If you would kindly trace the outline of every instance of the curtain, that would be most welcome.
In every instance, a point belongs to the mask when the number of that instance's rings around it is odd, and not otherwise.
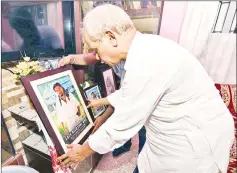
[[[60,39],[63,47],[64,49],[64,35],[63,22],[63,18],[62,3],[60,0],[59,2],[55,2],[49,3],[47,5],[47,15],[48,25],[55,29],[55,30],[59,36]]]
[[[215,83],[226,84],[236,84],[236,34],[230,33],[211,33],[209,37],[207,44],[201,56],[202,63],[209,75],[214,81]]]
[[[212,78],[215,83],[226,84],[236,84],[236,34],[230,33],[211,33],[217,16],[219,3],[218,1],[214,1],[192,2],[188,1],[187,8],[183,22],[179,38],[179,44],[191,52],[202,64],[211,78]]]
[[[200,56],[207,42],[209,34],[211,33],[214,22],[217,15],[219,2],[217,1],[207,1],[200,2],[202,1],[193,2],[189,1],[187,5],[187,7],[180,34],[179,39],[179,44],[186,48],[198,58],[200,58]]]

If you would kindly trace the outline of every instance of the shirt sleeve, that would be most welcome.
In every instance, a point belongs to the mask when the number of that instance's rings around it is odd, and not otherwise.
[[[95,63],[99,62],[96,58],[96,53],[87,53],[86,55],[85,53],[84,59],[87,64],[90,65],[97,64]]]
[[[174,73],[172,69],[169,72],[165,73],[149,75],[135,72],[131,74],[132,73],[126,72],[126,73],[122,86],[119,90],[109,96],[108,95],[108,100],[115,109],[114,114],[92,135],[90,137],[88,141],[91,148],[98,153],[103,154],[113,150],[121,146],[128,140],[136,134],[144,125],[156,106],[160,99],[169,87],[169,84]]]
[[[117,90],[113,93],[108,96],[107,97],[108,102],[113,106],[114,106],[120,97],[121,95],[121,90],[119,90],[121,89]]]

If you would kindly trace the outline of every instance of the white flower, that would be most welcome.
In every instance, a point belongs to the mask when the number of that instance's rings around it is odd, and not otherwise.
[[[25,60],[24,58],[25,61],[19,62],[14,69],[15,76],[14,76],[16,80],[20,80],[18,79],[22,76],[25,76],[37,73],[44,70],[42,68],[39,64],[39,61],[30,61],[30,57],[23,57],[28,59]]]
[[[23,58],[24,61],[29,62],[30,61],[30,57],[26,57],[28,56],[24,57]]]
[[[84,89],[90,87],[90,86],[89,82],[85,81],[84,86],[85,84]]]
[[[28,64],[25,62],[21,62],[16,66],[19,70],[20,69],[24,70],[28,68]]]

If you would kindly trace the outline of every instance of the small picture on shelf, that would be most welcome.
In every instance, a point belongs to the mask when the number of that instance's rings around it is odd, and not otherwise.
[[[100,99],[102,98],[100,90],[98,85],[94,85],[90,87],[85,89],[84,91],[87,99],[89,100],[96,99]],[[91,108],[93,115],[95,119],[105,111],[105,106],[97,106],[99,107],[95,107]]]
[[[106,89],[106,94],[107,96],[114,92],[115,92],[116,88],[116,85],[114,75],[112,69],[113,68],[109,68],[107,69],[106,69],[103,71],[102,72],[103,77],[104,81],[105,91]]]

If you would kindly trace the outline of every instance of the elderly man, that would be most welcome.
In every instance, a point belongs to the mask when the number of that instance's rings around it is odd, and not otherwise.
[[[120,89],[103,100],[106,104],[108,101],[115,109],[114,113],[94,134],[90,136],[88,141],[82,145],[69,145],[70,151],[57,159],[61,160],[63,165],[70,166],[74,163],[81,161],[90,155],[95,152],[102,154],[106,153],[123,144],[138,132],[141,127],[145,125],[147,132],[147,140],[138,158],[138,168],[140,173],[168,173],[172,172],[179,173],[211,173],[226,172],[229,159],[229,151],[234,139],[234,124],[230,113],[223,102],[213,82],[196,58],[192,56],[189,52],[172,41],[166,39],[156,35],[141,34],[137,32],[130,18],[121,8],[111,5],[102,5],[91,10],[84,18],[84,38],[88,46],[96,51],[98,55],[97,58],[112,66],[117,65],[120,61],[125,60],[125,67],[126,73]]]
[[[94,64],[98,62],[98,60],[96,60],[96,53],[87,53],[83,54],[79,54],[71,55],[67,56],[60,60],[59,65],[59,66],[63,66],[67,64],[71,64],[84,65]],[[94,128],[92,132],[93,133],[113,114],[114,110],[114,109],[109,103],[106,105],[109,105],[106,110],[101,116],[97,117],[94,123]],[[130,150],[132,143],[131,139],[129,139],[124,145],[120,147],[115,149],[112,153],[113,156],[116,157]],[[120,79],[122,82],[124,77],[125,72],[124,67],[124,61],[121,61],[120,63],[113,67],[113,69],[115,73]],[[138,153],[140,153],[145,143],[146,139],[146,131],[144,126],[139,130],[138,134],[139,138],[139,142]],[[136,173],[138,172],[138,168],[136,167],[134,171],[134,173]],[[95,108],[97,107],[98,108],[101,106],[99,105],[97,106],[93,104],[93,107]],[[94,99],[93,101],[96,105],[95,100],[97,100],[98,99]],[[93,103],[89,104],[92,105],[92,104]]]
[[[67,64],[88,65],[94,64],[100,61],[96,59],[96,51],[95,53],[93,48],[91,51],[86,44],[84,46],[85,52],[93,52],[93,53],[78,54],[70,55],[65,57],[59,62],[59,66],[63,66]],[[108,103],[109,106],[108,106],[106,110],[101,116],[97,117],[94,123],[94,128],[92,133],[94,133],[114,112],[114,108]],[[132,141],[130,138],[124,145],[120,147],[115,149],[112,153],[113,156],[116,157],[124,153],[129,151],[132,145]],[[113,70],[120,80],[123,81],[123,80],[125,73],[124,66],[125,62],[121,61],[120,63],[113,66]],[[146,131],[144,126],[139,130],[138,134],[139,138],[139,142],[138,153],[140,153],[145,143],[146,139]],[[96,7],[105,4],[112,4],[118,6],[122,8],[121,1],[117,0],[108,0],[110,1],[104,0],[105,1],[98,0],[100,1],[94,1],[93,7]],[[109,94],[114,92],[115,88],[111,87],[111,91]],[[134,171],[134,173],[138,173],[138,168],[136,167]],[[95,107],[91,109],[99,108],[101,106],[93,106]]]

